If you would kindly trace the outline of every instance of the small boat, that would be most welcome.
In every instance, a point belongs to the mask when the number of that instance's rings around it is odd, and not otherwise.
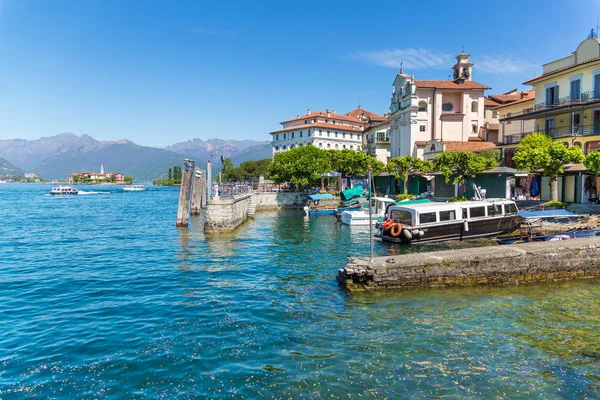
[[[130,185],[122,188],[122,190],[127,191],[143,191],[148,189],[143,185]]]
[[[60,186],[56,187],[52,187],[50,194],[53,195],[77,195],[79,192],[79,190],[75,188],[68,186]]]
[[[451,202],[444,203],[438,202],[404,204],[400,203],[388,207],[385,221],[376,225],[378,231],[374,237],[380,240],[397,243],[411,243],[438,242],[452,240],[463,240],[497,235],[511,232],[519,227],[522,219],[518,214],[518,209],[514,201],[503,199],[490,199],[477,201]]]
[[[367,205],[358,210],[348,210],[340,213],[340,221],[347,225],[354,226],[358,225],[365,226],[369,226],[369,218],[372,225],[375,224],[379,218],[384,218],[387,206],[395,203],[395,200],[387,197],[373,197],[371,201],[371,206]],[[369,214],[369,207],[372,207],[371,218]]]
[[[572,225],[584,218],[580,215],[572,213],[566,210],[554,210],[520,211],[518,214],[523,220],[520,227],[519,235],[501,236],[496,239],[497,243],[502,245],[507,244],[525,243],[532,242],[546,241],[565,240],[571,238],[575,238],[595,236],[592,232],[597,231],[579,226]],[[550,234],[545,231],[549,229],[546,225],[554,225],[554,229],[561,229]]]
[[[332,194],[324,193],[326,194],[318,194],[308,195],[308,205],[304,207],[304,210],[307,215],[334,215],[337,206],[332,207],[329,203],[328,205],[321,204],[321,201],[331,199],[334,197]]]

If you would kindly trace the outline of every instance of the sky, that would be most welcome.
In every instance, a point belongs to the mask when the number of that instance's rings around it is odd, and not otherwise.
[[[0,139],[18,138],[33,139],[68,132],[87,134],[99,140],[129,139],[141,145],[160,146],[197,138],[270,140],[269,132],[280,128],[279,122],[305,113],[307,109],[346,112],[359,106],[382,115],[389,110],[392,84],[402,61],[405,73],[414,73],[416,79],[447,79],[461,49],[472,56],[474,80],[492,87],[485,95],[527,88],[521,83],[542,72],[542,64],[570,55],[595,26],[600,15],[600,0],[495,1],[491,0],[452,2],[425,1],[404,3],[396,1],[226,1],[0,0]]]

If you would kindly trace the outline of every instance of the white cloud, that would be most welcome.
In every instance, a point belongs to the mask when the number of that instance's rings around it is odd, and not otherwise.
[[[447,68],[452,65],[452,56],[446,53],[439,52],[423,49],[405,48],[407,49],[392,49],[376,51],[367,51],[356,54],[354,58],[360,60],[386,67],[400,68],[401,64],[404,70],[442,69]]]
[[[477,59],[473,60],[476,69],[485,73],[503,75],[508,75],[526,73],[531,73],[540,69],[540,64],[532,63],[532,62],[520,59],[513,55],[510,54],[506,55],[483,55]]]

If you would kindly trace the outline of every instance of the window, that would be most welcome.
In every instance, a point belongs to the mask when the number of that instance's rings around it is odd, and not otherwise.
[[[478,105],[477,101],[473,101],[471,104],[471,112],[474,113],[478,113]]]
[[[319,136],[322,136],[322,130],[319,131]]]
[[[283,139],[285,140],[286,139],[286,135],[284,132]]]
[[[346,145],[344,143],[343,148],[344,149],[346,149]]]
[[[600,98],[600,73],[595,75],[594,76],[594,99],[596,99]]]
[[[350,139],[353,139],[353,135],[354,134],[350,133]],[[599,74],[599,76],[600,76],[600,75]]]
[[[353,150],[353,145],[350,145],[350,149]]]
[[[439,211],[440,221],[447,221],[454,220],[456,219],[454,210],[450,210],[448,211]]]
[[[549,105],[557,104],[559,101],[559,96],[558,98],[559,92],[559,87],[557,86],[554,86],[546,88],[546,104]]]
[[[311,132],[310,128],[307,132],[307,136],[310,137],[311,136]]]
[[[436,150],[436,148],[435,144],[432,144],[430,148],[430,152],[435,152]]]
[[[330,137],[330,131],[327,131],[327,137]]]
[[[276,136],[276,140],[279,140],[279,136],[278,133]]]
[[[279,146],[276,146],[275,149],[277,151],[279,151]]]
[[[419,215],[419,218],[420,224],[428,223],[437,222],[436,214],[435,212],[431,212],[429,213],[423,213]]]
[[[322,147],[322,143],[320,143],[318,144],[321,149]]]
[[[445,112],[451,112],[453,109],[453,105],[450,103],[446,103],[442,104],[442,111]]]
[[[326,118],[325,123],[329,123],[328,118],[327,120]]]
[[[506,117],[506,118],[510,118],[512,114],[511,112],[507,112]],[[510,121],[506,121],[507,124],[509,124],[512,122]]]
[[[580,100],[581,94],[581,79],[575,79],[577,80],[572,80],[570,83],[570,94],[571,100]]]
[[[338,136],[338,132],[335,132],[335,138],[339,137]]]
[[[345,133],[342,133],[342,138],[346,139],[345,138]]]
[[[420,101],[418,104],[418,111],[421,112],[426,112],[427,110],[427,102],[425,101]]]
[[[331,144],[329,143],[327,143],[327,148],[331,148]]]
[[[305,119],[304,124],[308,124],[308,121],[306,120]]]
[[[403,225],[407,225],[412,226],[413,224],[412,219],[412,215],[410,211],[402,210],[393,210],[391,213],[390,218],[395,222],[397,222]]]
[[[516,213],[518,212],[516,207],[514,203],[507,203],[509,204],[505,204],[505,214],[509,214]]]
[[[293,139],[295,134],[293,131],[291,134],[291,138]]]
[[[467,219],[468,217],[468,210],[467,208],[463,208],[462,211],[462,217],[463,219]]]
[[[491,205],[487,206],[487,215],[490,216],[495,216],[496,214],[496,209],[494,205]]]
[[[425,132],[426,130],[426,126],[424,125],[420,125],[420,132]]]
[[[300,138],[304,137],[303,136],[303,131],[300,131]]]
[[[470,218],[474,218],[483,217],[485,216],[485,207],[472,207],[470,210]]]
[[[335,149],[338,149],[338,144],[335,144]]]

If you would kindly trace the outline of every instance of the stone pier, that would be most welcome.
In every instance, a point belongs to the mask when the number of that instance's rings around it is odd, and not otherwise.
[[[215,198],[208,201],[204,226],[204,232],[210,234],[232,232],[248,218],[252,193],[250,193],[236,195],[230,198]]]
[[[341,285],[352,291],[398,290],[404,289],[483,285],[502,285],[552,281],[576,278],[600,277],[600,237],[592,238],[498,246],[472,248],[392,256],[378,257],[371,262],[366,258],[353,258],[348,265],[338,271],[337,278]]]

